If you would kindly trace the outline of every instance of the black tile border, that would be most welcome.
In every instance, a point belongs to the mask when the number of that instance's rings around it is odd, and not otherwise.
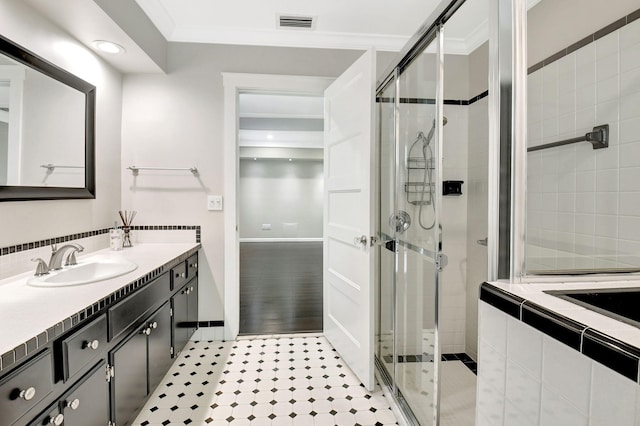
[[[529,301],[525,301],[522,307],[520,320],[525,323],[576,350],[580,351],[582,340],[582,334],[587,328],[587,326],[558,314]]]
[[[477,375],[477,364],[467,353],[450,353],[441,355],[441,361],[445,362],[448,361],[460,361],[475,375]],[[397,362],[400,363],[433,362],[433,355],[425,353],[421,354],[413,355],[397,355]],[[384,358],[385,362],[390,363],[392,362],[392,355],[385,355]]]
[[[512,294],[486,282],[481,285],[480,294],[480,300],[485,302],[579,352],[595,361],[640,384],[640,349],[557,313],[541,306]],[[518,307],[519,315],[513,316],[514,306]],[[518,299],[523,301],[518,303]]]
[[[480,289],[480,299],[513,317],[519,319],[521,318],[520,308],[525,299],[511,294],[496,287],[487,285],[488,286],[482,285]]]
[[[201,248],[200,235],[200,226],[182,225],[174,226],[139,226],[135,228],[154,228],[148,230],[196,230],[196,241],[198,245],[145,275],[99,300],[86,308],[55,324],[36,336],[17,346],[13,349],[0,355],[0,373],[33,353],[67,331],[133,292],[143,287],[173,267],[186,260]],[[71,239],[63,239],[71,236],[67,236],[43,241],[50,241],[62,238],[60,242],[71,241]],[[209,323],[215,323],[216,325],[224,321],[205,321]],[[28,247],[30,243],[19,245]],[[16,251],[27,250],[22,248]],[[76,237],[78,239],[87,237]],[[17,249],[18,246],[11,246]],[[82,235],[86,233],[72,235]]]
[[[0,248],[0,256],[12,254],[32,249],[49,246],[52,244],[57,244],[85,238],[107,234],[111,228],[104,228],[96,230],[72,234],[36,241],[19,244]],[[201,243],[201,225],[146,225],[144,226],[131,226],[131,230],[196,230],[196,243]]]
[[[487,90],[467,100],[449,99],[442,100],[444,105],[452,105],[467,106],[472,104],[488,96],[488,90]],[[435,104],[435,99],[431,98],[414,98],[400,97],[400,104],[428,104],[430,105]],[[390,103],[394,102],[394,98],[386,97],[377,97],[375,102],[382,103]]]
[[[528,68],[528,75],[536,71],[589,44],[623,27],[640,18],[640,9],[639,9],[619,19],[576,42],[535,64]]]

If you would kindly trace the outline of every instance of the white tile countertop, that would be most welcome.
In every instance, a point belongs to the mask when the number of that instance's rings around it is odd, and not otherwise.
[[[489,284],[514,295],[536,304],[548,310],[583,324],[589,328],[599,331],[611,337],[634,346],[640,349],[640,328],[607,316],[547,293],[544,291],[556,290],[599,289],[626,288],[640,288],[640,280],[634,280],[577,282],[555,282],[512,284],[506,282],[496,281]]]
[[[77,255],[78,265],[98,257],[115,260],[124,259],[137,264],[137,269],[123,275],[102,281],[80,285],[53,288],[33,287],[27,284],[27,280],[33,276],[33,271],[8,278],[0,281],[0,355],[22,344],[58,323],[97,302],[107,296],[189,251],[199,247],[200,243],[175,243],[167,244],[138,244],[120,251],[102,250],[83,255]]]

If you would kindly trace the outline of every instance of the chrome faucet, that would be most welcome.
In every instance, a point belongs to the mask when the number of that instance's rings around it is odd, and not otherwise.
[[[65,253],[70,252],[66,258],[65,266],[77,265],[75,254],[77,252],[82,252],[84,249],[84,247],[78,244],[74,243],[70,243],[63,246],[58,249],[56,245],[52,245],[52,252],[50,260],[48,270],[58,270],[62,268],[62,262],[65,257]]]

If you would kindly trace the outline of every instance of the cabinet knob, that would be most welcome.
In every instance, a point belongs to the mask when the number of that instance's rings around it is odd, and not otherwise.
[[[151,333],[151,328],[148,327],[146,328],[141,331],[141,333],[147,335],[148,337]]]
[[[79,407],[80,403],[79,399],[77,398],[69,402],[68,400],[66,403],[66,407],[70,408],[71,410],[75,410]]]
[[[36,390],[33,386],[28,388],[20,391],[19,396],[21,398],[28,401],[32,399],[36,394]]]
[[[82,346],[83,349],[90,349],[94,350],[98,349],[99,345],[99,341],[96,339],[92,341],[85,341]]]
[[[198,266],[198,264],[196,263],[190,264],[190,267],[193,268],[197,268]]]
[[[45,424],[49,424],[57,426],[59,426],[63,424],[64,418],[63,414],[58,414],[52,417],[50,416],[45,423]]]
[[[148,327],[152,329],[156,329],[158,327],[158,323],[155,321],[150,323],[149,322]]]
[[[182,272],[184,273],[176,273],[176,278],[186,278],[186,273]]]
[[[192,285],[189,290],[191,291],[189,292],[193,292],[194,291],[194,287]]]
[[[188,288],[183,292],[188,295],[189,293],[190,295],[190,289]]]

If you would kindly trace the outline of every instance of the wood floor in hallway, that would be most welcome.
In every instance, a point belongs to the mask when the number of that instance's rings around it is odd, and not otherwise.
[[[241,242],[240,247],[240,334],[247,335],[311,332],[322,331],[322,242]]]

